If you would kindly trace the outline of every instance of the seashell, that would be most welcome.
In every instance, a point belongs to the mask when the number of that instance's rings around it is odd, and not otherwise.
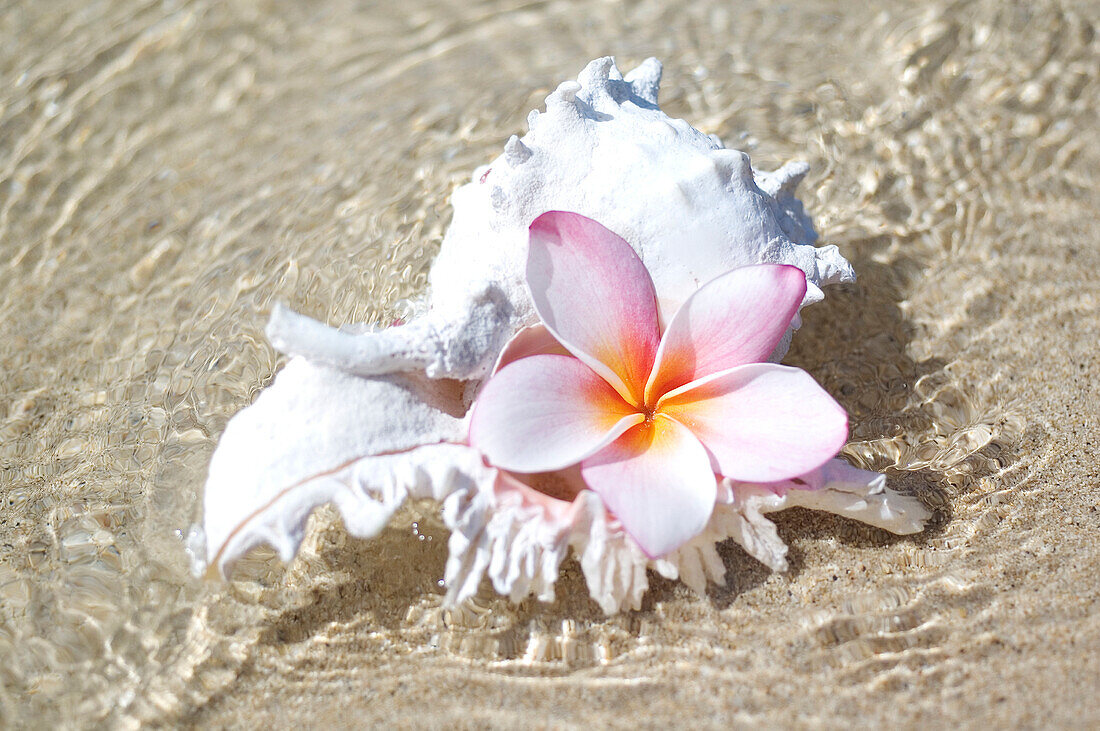
[[[575,82],[567,80],[546,98],[546,112],[529,116],[530,132],[508,140],[504,153],[452,194],[454,216],[430,273],[426,315],[402,327],[360,336],[339,332],[282,308],[275,309],[266,333],[274,346],[288,355],[301,355],[360,376],[421,369],[431,376],[462,379],[485,377],[506,339],[535,320],[524,277],[528,225],[547,210],[573,211],[599,221],[632,244],[656,283],[662,317],[668,317],[698,286],[735,267],[764,262],[791,264],[802,269],[810,283],[804,304],[820,301],[826,284],[854,281],[854,271],[835,246],[814,247],[817,233],[793,192],[808,170],[806,163],[792,162],[771,173],[753,171],[746,153],[722,148],[720,141],[662,113],[656,101],[662,66],[655,58],[647,60],[624,78],[610,57],[591,61]],[[787,339],[773,358],[777,360],[786,353]]]
[[[591,61],[575,82],[565,82],[547,97],[545,113],[531,112],[527,135],[508,139],[502,154],[453,194],[454,218],[431,270],[429,292],[418,316],[404,326],[360,334],[332,328],[276,305],[266,332],[273,345],[292,359],[257,400],[231,420],[212,459],[205,491],[203,527],[194,532],[192,552],[196,573],[208,566],[226,574],[235,560],[260,543],[272,544],[286,561],[297,553],[310,512],[324,503],[334,503],[352,536],[375,536],[405,499],[432,498],[442,503],[444,523],[452,530],[445,579],[450,603],[470,597],[486,575],[499,592],[517,601],[529,595],[551,601],[560,564],[571,549],[580,561],[592,596],[608,613],[640,606],[649,567],[702,591],[708,580],[722,584],[724,571],[713,544],[731,537],[773,570],[784,570],[786,549],[765,513],[797,505],[839,513],[900,533],[920,532],[929,512],[916,500],[889,490],[883,477],[834,461],[825,467],[820,491],[790,490],[781,495],[752,486],[726,484],[707,530],[669,556],[648,560],[592,492],[568,503],[510,483],[466,443],[468,406],[507,340],[537,320],[524,281],[529,223],[546,210],[574,211],[597,220],[630,242],[655,280],[661,319],[667,319],[696,288],[734,267],[761,262],[792,264],[805,272],[809,285],[803,305],[823,299],[822,286],[854,280],[853,269],[834,246],[815,247],[815,230],[794,192],[809,166],[791,162],[771,174],[752,170],[748,157],[661,111],[656,102],[662,66],[651,58],[623,78],[610,57]],[[790,331],[771,358],[779,361],[789,345]]]

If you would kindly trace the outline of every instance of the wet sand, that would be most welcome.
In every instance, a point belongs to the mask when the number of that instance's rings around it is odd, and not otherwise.
[[[410,0],[394,10],[347,2],[18,2],[0,10],[0,526],[0,723],[6,727],[263,726],[723,726],[847,727],[924,726],[1085,728],[1100,725],[1100,470],[1095,455],[1100,444],[1100,72],[1099,11],[1089,2],[836,3],[543,3]],[[191,579],[181,537],[199,517],[205,466],[228,417],[251,401],[282,363],[261,334],[267,311],[276,299],[328,322],[389,321],[419,291],[449,218],[448,193],[499,150],[551,88],[608,52],[626,69],[652,54],[666,63],[661,106],[770,168],[797,157],[814,166],[801,194],[826,243],[836,243],[861,276],[807,311],[788,361],[809,370],[851,411],[853,438],[844,455],[923,495],[938,510],[935,526],[905,539],[840,518],[796,509],[776,517],[793,559],[790,574],[772,574],[732,545],[723,547],[728,583],[699,598],[684,586],[656,579],[642,611],[605,618],[589,599],[575,563],[566,566],[555,603],[511,605],[488,591],[453,613],[439,609],[446,536],[431,505],[412,505],[375,541],[349,539],[332,511],[318,512],[302,555],[287,568],[261,550],[227,585]]]

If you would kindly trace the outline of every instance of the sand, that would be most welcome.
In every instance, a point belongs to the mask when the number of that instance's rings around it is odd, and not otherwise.
[[[1100,441],[1100,123],[1100,13],[1092,2],[839,3],[557,2],[408,0],[387,11],[382,3],[68,1],[10,3],[0,11],[0,651],[0,725],[7,727],[360,727],[375,724],[471,727],[689,726],[1086,728],[1100,726],[1100,468],[1095,457]],[[390,320],[420,290],[449,217],[448,192],[496,153],[553,85],[609,52],[626,68],[652,54],[665,60],[664,108],[746,151],[765,169],[798,157],[814,166],[803,196],[823,235],[853,262],[861,278],[808,310],[788,361],[808,369],[851,411],[854,435],[845,455],[920,493],[938,512],[934,527],[903,539],[832,516],[793,510],[777,518],[793,559],[789,574],[772,574],[732,545],[723,547],[728,583],[699,598],[683,585],[657,580],[642,611],[605,618],[587,596],[576,565],[567,566],[554,604],[509,604],[488,590],[459,611],[438,608],[446,535],[431,504],[411,506],[375,541],[349,539],[332,511],[317,513],[303,554],[288,568],[259,551],[228,585],[191,579],[182,537],[199,516],[205,466],[228,417],[252,400],[281,364],[261,334],[266,313],[275,299],[332,323]]]

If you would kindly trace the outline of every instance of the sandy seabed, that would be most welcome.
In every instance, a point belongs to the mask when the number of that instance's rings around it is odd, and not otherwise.
[[[6,3],[0,13],[0,722],[4,727],[353,727],[377,724],[472,727],[686,726],[1095,728],[1100,725],[1100,348],[1100,11],[1093,2],[710,2],[554,2],[423,0],[384,2],[59,1]],[[728,583],[699,598],[680,584],[655,580],[643,610],[605,618],[590,600],[575,564],[567,564],[555,604],[510,604],[487,591],[458,611],[439,608],[446,535],[431,505],[411,506],[375,541],[350,539],[331,510],[317,513],[303,554],[288,568],[258,551],[228,585],[191,579],[181,537],[199,516],[206,463],[228,418],[252,400],[281,364],[261,333],[275,299],[329,322],[388,321],[419,291],[449,217],[448,192],[494,155],[553,86],[609,52],[626,68],[652,54],[665,61],[664,108],[749,153],[763,169],[797,157],[814,166],[802,195],[822,234],[854,263],[861,279],[808,310],[788,361],[809,370],[850,410],[854,432],[845,456],[924,496],[938,516],[926,533],[905,539],[832,516],[794,510],[779,516],[780,535],[792,546],[792,572],[772,575],[733,545],[723,547]]]

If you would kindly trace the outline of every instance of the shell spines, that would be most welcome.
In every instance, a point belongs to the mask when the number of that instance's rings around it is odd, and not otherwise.
[[[652,105],[657,106],[661,79],[663,70],[661,62],[653,57],[649,57],[625,76],[625,81],[631,84],[635,95]]]

